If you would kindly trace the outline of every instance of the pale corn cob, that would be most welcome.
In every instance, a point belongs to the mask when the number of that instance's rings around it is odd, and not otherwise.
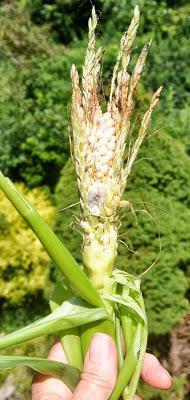
[[[130,129],[130,118],[133,112],[135,91],[144,67],[150,43],[146,44],[143,48],[131,76],[127,71],[132,48],[136,35],[139,23],[139,8],[135,7],[134,16],[128,30],[121,38],[120,49],[116,64],[114,68],[109,101],[106,112],[102,113],[98,97],[99,85],[100,61],[102,52],[101,48],[95,51],[95,31],[97,23],[97,18],[94,7],[89,22],[89,41],[83,68],[82,85],[82,91],[79,85],[79,77],[75,65],[72,66],[71,73],[73,90],[71,115],[73,131],[73,148],[81,208],[81,224],[83,231],[83,258],[84,264],[91,279],[97,288],[101,289],[104,284],[104,277],[111,274],[117,252],[117,240],[119,224],[118,208],[126,203],[122,198],[133,163],[137,155],[140,146],[146,134],[147,127],[151,117],[152,112],[156,105],[162,88],[158,89],[153,97],[149,108],[142,120],[138,136],[128,154],[127,162],[124,161],[127,141]]]

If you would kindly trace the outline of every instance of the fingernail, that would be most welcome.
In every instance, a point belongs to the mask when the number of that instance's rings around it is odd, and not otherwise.
[[[166,377],[170,380],[171,384],[172,387],[173,384],[173,380],[171,376],[168,371],[164,368],[162,366],[162,375],[164,373]]]
[[[109,358],[110,352],[110,343],[109,336],[99,333],[95,335],[94,335],[90,344],[89,353],[89,357],[92,362],[100,362],[98,363],[104,362]]]

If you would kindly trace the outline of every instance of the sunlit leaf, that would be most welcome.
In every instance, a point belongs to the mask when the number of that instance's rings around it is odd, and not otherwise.
[[[0,369],[10,369],[16,367],[20,365],[23,366],[27,366],[41,373],[45,374],[49,374],[55,377],[60,379],[73,391],[79,381],[80,377],[80,370],[76,368],[66,364],[56,361],[48,360],[40,358],[29,357],[19,356],[0,356]]]
[[[56,285],[50,298],[49,302],[51,310],[52,311],[53,311],[58,307],[62,305],[65,300],[67,300],[73,296],[73,293],[71,289],[68,281],[66,278],[62,278]]]
[[[104,295],[104,297],[107,301],[108,300],[121,304],[125,306],[130,310],[136,313],[137,316],[141,318],[144,322],[146,325],[146,317],[144,312],[138,304],[132,297],[124,298],[122,296],[118,295]]]
[[[87,303],[78,298],[73,297],[64,303],[54,311],[46,317],[39,320],[23,328],[11,333],[4,337],[0,337],[0,349],[6,348],[26,341],[32,339],[36,338],[40,336],[62,331],[74,327],[79,326],[95,321],[110,318],[105,308],[93,308]]]

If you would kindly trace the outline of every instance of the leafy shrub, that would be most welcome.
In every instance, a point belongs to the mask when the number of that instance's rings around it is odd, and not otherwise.
[[[190,6],[184,0],[176,3],[164,0],[131,0],[129,3],[124,0],[117,2],[113,0],[98,0],[94,3],[100,15],[100,22],[99,33],[103,34],[106,45],[118,42],[118,35],[127,28],[131,18],[134,6],[138,4],[141,10],[140,37],[137,44],[141,46],[146,41],[153,37],[153,42],[149,65],[147,66],[148,72],[146,79],[146,86],[156,89],[161,83],[164,85],[173,89],[175,94],[174,98],[174,102],[180,109],[188,98],[188,94],[190,87],[190,63],[188,55],[188,50],[190,43],[188,32],[190,27],[188,15],[190,10]],[[87,19],[91,11],[91,3],[87,1],[80,2],[79,0],[62,1],[56,0],[52,1],[30,0],[25,0],[24,5],[29,12],[33,21],[42,24],[49,23],[54,36],[63,43],[68,43],[82,38],[86,29]],[[180,37],[180,46],[178,45]]]
[[[32,25],[28,15],[2,6],[0,13],[1,35],[0,42],[1,62],[0,69],[0,89],[1,93],[0,102],[0,118],[1,122],[0,133],[0,168],[12,178],[16,180],[24,180],[28,186],[35,186],[43,183],[53,186],[58,178],[59,172],[67,159],[68,151],[68,132],[69,106],[71,87],[69,77],[70,66],[76,54],[76,50],[68,51],[62,46],[56,46],[52,41],[47,29],[40,29]],[[14,18],[14,24],[11,23]]]
[[[115,52],[115,44],[118,39],[119,33],[126,29],[128,25],[135,5],[139,4],[141,10],[140,35],[137,41],[137,48],[135,52],[140,50],[143,44],[152,38],[153,40],[148,58],[144,80],[145,87],[155,90],[162,84],[165,90],[163,91],[162,98],[164,98],[162,112],[168,116],[168,110],[166,106],[166,101],[168,90],[173,91],[172,103],[172,107],[183,108],[189,98],[188,94],[190,89],[190,63],[187,50],[190,45],[190,39],[188,34],[190,26],[189,16],[190,6],[186,3],[185,5],[177,4],[177,7],[172,3],[166,1],[144,0],[135,0],[128,2],[122,0],[118,3],[113,0],[102,1],[102,29],[104,33],[105,42],[110,54],[110,60]],[[110,35],[110,32],[115,32],[114,36]]]
[[[139,393],[142,397],[143,398],[147,400],[186,400],[188,399],[187,386],[187,378],[184,376],[180,376],[178,377],[174,377],[173,381],[173,385],[171,389],[169,391],[157,390],[147,386],[147,385],[141,383],[141,387],[140,388]]]
[[[37,24],[41,24],[48,23],[50,26],[53,33],[55,39],[67,44],[71,41],[81,37],[83,33],[86,28],[90,12],[91,12],[91,4],[85,0],[82,2],[78,0],[67,0],[61,1],[57,0],[53,1],[31,0],[25,0],[23,3],[24,6],[29,12],[33,21]]]
[[[3,193],[0,193],[0,198],[1,208],[0,217],[3,222],[1,225],[0,236],[0,292],[2,307],[7,309],[7,306],[16,307],[24,301],[31,305],[31,296],[37,297],[40,293],[42,298],[42,294],[48,274],[48,258],[39,241],[31,230],[20,217],[17,212],[6,198]],[[45,192],[39,189],[35,189],[28,191],[22,183],[17,186],[29,200],[38,210],[47,222],[51,223],[53,218],[54,209]]]

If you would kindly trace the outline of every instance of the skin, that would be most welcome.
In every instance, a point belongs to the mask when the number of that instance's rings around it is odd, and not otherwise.
[[[73,394],[63,382],[51,376],[39,374],[35,379],[32,385],[32,400],[104,400],[108,400],[115,385],[117,374],[117,350],[114,342],[112,338],[105,334],[96,334],[93,337],[88,351],[85,358],[83,371],[81,375],[81,379]],[[145,383],[155,388],[168,390],[172,385],[172,379],[168,372],[163,368],[157,358],[151,354],[146,353],[144,364],[142,370],[141,377]],[[63,362],[67,362],[66,356],[60,342],[56,340],[50,351],[48,357],[49,359]],[[136,395],[134,400],[143,400],[138,396]]]

